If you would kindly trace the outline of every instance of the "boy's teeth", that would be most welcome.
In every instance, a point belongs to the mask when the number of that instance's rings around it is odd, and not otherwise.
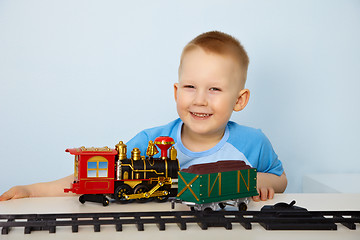
[[[194,113],[192,114],[198,117],[207,117],[211,115],[209,114],[202,114],[198,113]]]

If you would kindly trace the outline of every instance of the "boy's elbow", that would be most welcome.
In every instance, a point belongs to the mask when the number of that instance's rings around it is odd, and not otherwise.
[[[276,192],[278,193],[282,193],[286,190],[287,184],[287,178],[285,172],[285,170],[282,174],[282,175],[279,176],[279,181],[280,179],[278,186],[278,188]]]

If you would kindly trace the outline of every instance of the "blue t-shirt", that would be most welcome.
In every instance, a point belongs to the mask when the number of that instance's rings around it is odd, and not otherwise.
[[[163,126],[147,129],[140,132],[126,144],[128,151],[128,156],[129,158],[133,148],[139,148],[142,155],[145,155],[149,140],[154,141],[156,137],[163,136],[171,136],[175,141],[175,145],[178,155],[177,154],[181,169],[186,168],[195,164],[214,162],[221,160],[242,160],[253,167],[257,168],[258,173],[259,172],[271,173],[280,176],[284,170],[281,162],[274,151],[270,142],[267,137],[263,134],[261,130],[243,126],[231,121],[229,121],[226,127],[224,135],[220,142],[215,146],[208,150],[200,152],[194,152],[189,150],[182,144],[181,137],[181,131],[183,123],[180,118]],[[159,157],[160,153],[159,153],[153,157]]]

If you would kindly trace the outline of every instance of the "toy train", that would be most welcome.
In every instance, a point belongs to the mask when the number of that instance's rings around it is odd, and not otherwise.
[[[241,210],[246,210],[246,205],[249,197],[257,195],[256,180],[256,169],[248,166],[242,161],[221,161],[213,163],[194,165],[181,171],[177,157],[177,150],[173,147],[174,141],[171,137],[162,136],[150,141],[146,153],[147,157],[143,156],[138,148],[134,148],[131,153],[131,157],[127,159],[127,146],[121,141],[112,149],[107,147],[99,148],[78,148],[66,149],[70,154],[75,155],[74,170],[74,181],[69,189],[64,189],[64,192],[71,192],[82,195],[78,198],[81,203],[88,201],[101,203],[106,207],[109,203],[109,197],[120,203],[127,203],[133,200],[140,202],[145,202],[150,199],[155,199],[161,202],[166,200],[170,197],[176,197],[176,202],[182,202],[188,205],[193,209],[198,210],[225,208],[226,204],[236,206]],[[161,151],[161,158],[152,157],[158,153],[157,146]]]

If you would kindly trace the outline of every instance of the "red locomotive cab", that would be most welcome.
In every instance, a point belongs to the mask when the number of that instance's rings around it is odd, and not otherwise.
[[[116,150],[107,147],[101,148],[88,148],[82,147],[80,148],[66,149],[66,151],[75,156],[74,182],[72,184],[71,188],[63,190],[66,192],[72,192],[78,194],[104,194],[113,193],[114,189],[114,182],[115,170],[114,170]]]

